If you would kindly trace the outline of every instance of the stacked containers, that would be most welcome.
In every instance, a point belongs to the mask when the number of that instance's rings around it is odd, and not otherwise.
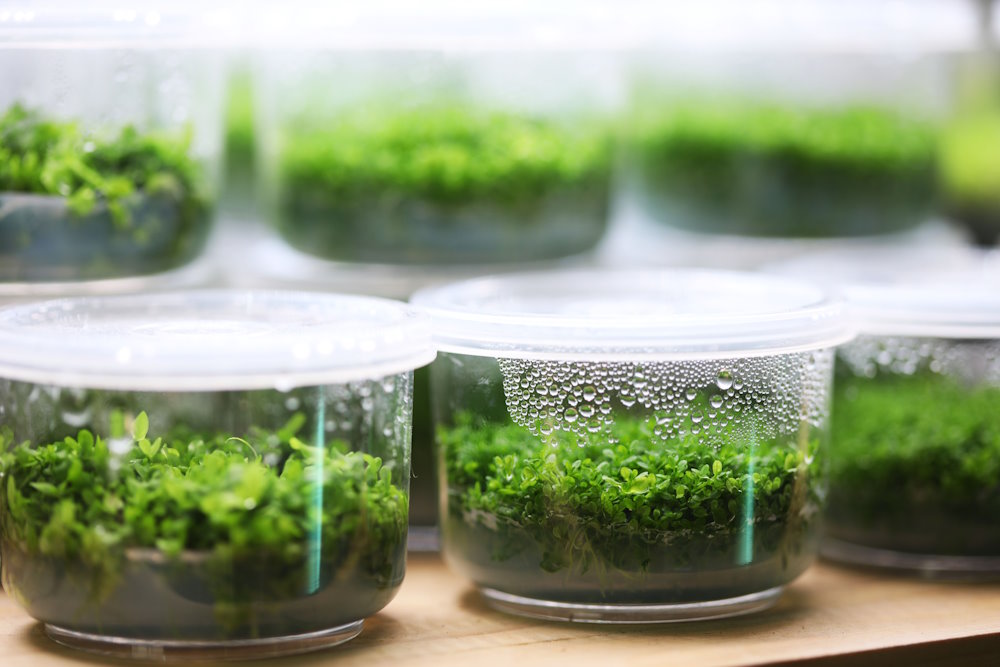
[[[4,587],[57,641],[96,652],[137,657],[256,657],[299,652],[345,641],[360,632],[362,621],[391,600],[403,578],[407,528],[412,370],[433,358],[425,325],[401,304],[377,299],[296,293],[195,291],[187,293],[61,300],[6,309],[0,317],[0,419],[5,492],[0,503]]]
[[[419,292],[412,301],[430,314],[440,355],[430,371],[438,447],[444,554],[451,566],[475,582],[492,606],[539,618],[601,622],[659,622],[732,615],[764,608],[814,559],[818,539],[824,483],[828,396],[834,346],[848,338],[839,305],[825,299],[819,290],[765,277],[722,272],[594,272],[578,271],[479,279]]]

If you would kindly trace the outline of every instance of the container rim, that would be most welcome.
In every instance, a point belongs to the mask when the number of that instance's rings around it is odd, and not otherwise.
[[[872,335],[968,339],[1000,338],[1000,251],[984,252],[965,247],[947,247],[934,246],[906,249],[869,248],[853,252],[841,251],[815,253],[764,267],[769,273],[793,277],[808,275],[842,297],[859,333]]]
[[[410,301],[430,319],[433,339],[439,351],[507,358],[610,361],[651,361],[766,356],[827,348],[850,340],[854,333],[845,318],[842,303],[810,284],[758,274],[726,271],[678,269],[668,270],[617,270],[579,269],[482,277],[418,291]]]
[[[90,49],[122,48],[143,49],[184,48],[216,48],[237,42],[238,27],[234,20],[233,8],[224,3],[213,6],[200,5],[190,0],[176,0],[172,2],[129,3],[121,0],[100,0],[84,3],[61,0],[44,0],[38,3],[19,0],[0,7],[0,50],[13,48]]]
[[[975,287],[966,282],[952,278],[944,278],[943,282],[930,285],[907,284],[893,285],[878,285],[857,283],[844,286],[842,291],[860,333],[873,335],[965,339],[985,339],[1000,338],[1000,274],[992,289]]]
[[[0,308],[0,377],[39,384],[118,390],[155,391],[190,391],[280,389],[372,379],[409,371],[429,363],[435,356],[426,319],[404,303],[382,298],[305,292],[214,289],[127,295],[66,298]]]

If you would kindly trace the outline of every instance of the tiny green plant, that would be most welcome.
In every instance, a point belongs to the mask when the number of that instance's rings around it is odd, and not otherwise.
[[[390,103],[343,110],[322,123],[303,121],[285,134],[279,162],[279,215],[284,233],[300,246],[322,254],[335,253],[377,230],[386,254],[400,238],[413,245],[449,243],[452,236],[474,238],[467,228],[481,223],[510,228],[512,237],[521,239],[520,252],[525,252],[523,234],[547,223],[540,211],[556,197],[568,206],[586,202],[575,223],[577,227],[593,217],[598,237],[605,221],[611,165],[611,136],[604,124],[593,120],[564,124],[523,114],[483,109],[455,102],[441,102],[400,110]],[[430,242],[418,230],[425,226],[438,232]],[[560,248],[554,252],[575,252],[577,248]],[[467,241],[463,252],[474,253]]]
[[[246,635],[265,606],[294,602],[302,597],[351,585],[389,590],[398,585],[407,526],[407,497],[380,458],[348,449],[342,440],[315,447],[298,436],[307,419],[299,413],[277,432],[255,428],[243,436],[194,434],[180,425],[162,436],[150,437],[147,413],[141,412],[133,418],[129,435],[122,414],[112,418],[108,438],[84,430],[53,443],[12,442],[9,433],[0,436],[4,488],[0,503],[0,533],[9,590],[29,606],[38,602],[31,597],[49,589],[30,578],[49,564],[85,598],[84,607],[107,623],[119,614],[110,601],[121,598],[128,568],[136,563],[165,562],[168,584],[178,578],[177,590],[195,589],[193,595],[210,601],[223,634]],[[345,598],[337,609],[342,614],[352,604]]]
[[[1000,386],[968,386],[959,380],[925,370],[912,375],[883,374],[875,378],[858,377],[845,373],[837,378],[832,427],[829,533],[834,537],[878,547],[923,553],[970,555],[1000,555],[1000,540],[997,523],[1000,507]]]
[[[91,243],[94,236],[109,235],[104,252],[111,255],[114,244],[128,242],[137,250],[151,245],[170,228],[162,253],[176,264],[199,246],[211,205],[201,168],[191,155],[191,133],[142,132],[128,124],[115,133],[86,131],[78,122],[52,119],[35,110],[16,103],[0,116],[0,253],[1,258],[12,252],[30,256],[32,262],[54,261],[56,239],[79,228]],[[53,215],[51,206],[43,200],[17,199],[17,195],[51,196],[65,201],[66,211]],[[114,262],[114,257],[80,257],[78,263],[99,261]],[[157,271],[156,258],[144,258]],[[68,252],[86,253],[79,248],[70,248]],[[106,231],[103,220],[110,221]],[[75,244],[86,248],[86,242]]]
[[[493,546],[489,558],[493,563],[531,561],[540,571],[567,576],[595,575],[600,583],[622,574],[641,590],[644,576],[737,568],[773,558],[781,562],[808,550],[804,545],[814,527],[821,486],[817,444],[728,442],[714,447],[693,434],[664,443],[647,419],[617,415],[610,440],[605,436],[582,437],[558,431],[546,441],[515,424],[484,423],[463,412],[452,426],[437,431],[447,477],[449,520],[470,527]]]
[[[866,106],[814,109],[731,99],[697,99],[686,102],[647,103],[634,121],[631,141],[637,164],[652,199],[656,192],[676,211],[685,211],[690,215],[676,215],[675,223],[684,226],[706,224],[706,231],[741,231],[767,235],[815,236],[876,233],[914,225],[932,203],[938,131],[933,124],[878,107]]]

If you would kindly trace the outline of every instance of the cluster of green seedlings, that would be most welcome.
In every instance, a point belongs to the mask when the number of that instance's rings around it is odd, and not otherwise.
[[[906,213],[929,207],[933,198],[938,131],[932,123],[906,117],[891,110],[869,106],[833,108],[792,107],[741,100],[705,100],[666,104],[641,114],[635,119],[632,143],[645,179],[675,196],[709,204],[753,225],[744,229],[761,233],[777,232],[800,235],[877,232],[900,225],[913,225],[920,219]],[[862,196],[859,206],[880,206],[887,215],[866,220],[853,230],[843,214],[826,219],[814,207],[827,196],[832,207]],[[895,208],[907,219],[896,221]],[[733,199],[731,212],[723,205]]]
[[[614,570],[637,574],[657,569],[685,569],[723,560],[734,566],[774,555],[818,509],[819,466],[815,440],[802,447],[794,442],[756,444],[735,441],[713,446],[692,435],[664,443],[648,420],[620,415],[612,430],[613,445],[604,434],[585,437],[557,430],[547,441],[512,423],[485,423],[466,413],[457,415],[455,424],[437,431],[449,487],[448,512],[483,529],[510,536],[492,557],[500,562],[516,556],[524,547],[524,534],[542,553],[538,567],[547,572],[581,573]]]
[[[325,197],[332,211],[352,202],[364,203],[388,194],[405,198],[415,198],[448,208],[485,200],[503,207],[529,206],[555,189],[600,186],[607,178],[610,167],[609,134],[599,126],[571,129],[550,121],[507,112],[480,110],[463,104],[442,103],[399,110],[389,106],[377,109],[364,107],[339,113],[320,126],[304,123],[289,131],[280,159],[284,206],[291,209],[300,198]]]
[[[74,437],[46,444],[11,443],[9,433],[0,436],[4,488],[0,498],[0,534],[5,548],[59,564],[79,578],[90,598],[99,604],[117,587],[125,560],[138,550],[154,550],[172,562],[184,563],[183,556],[194,553],[209,556],[209,570],[218,577],[211,584],[218,605],[299,598],[314,569],[318,574],[317,588],[334,585],[354,568],[378,587],[395,586],[400,576],[399,553],[406,539],[408,502],[406,492],[394,484],[380,457],[349,450],[344,442],[334,441],[321,448],[306,443],[296,435],[307,421],[300,413],[275,432],[252,428],[245,438],[219,434],[205,437],[178,426],[162,437],[148,437],[148,419],[144,411],[135,418],[129,437],[121,413],[114,413],[108,439],[83,429]],[[115,455],[110,444],[124,437],[129,444],[125,455]],[[17,586],[17,576],[7,580]]]
[[[830,507],[831,524],[892,531],[894,524],[901,533],[915,529],[932,541],[940,541],[939,553],[959,552],[984,538],[1000,549],[1000,538],[995,537],[1000,503],[1000,387],[985,385],[977,387],[964,386],[959,380],[927,371],[910,376],[886,374],[873,379],[845,374],[837,379],[832,425],[833,445],[831,450]],[[954,536],[954,526],[971,526],[972,534]]]
[[[661,153],[696,153],[724,155],[739,152],[768,154],[871,173],[895,170],[910,171],[914,164],[928,165],[933,161],[937,134],[932,125],[904,117],[898,113],[876,107],[806,108],[730,101],[711,104],[676,104],[649,121],[638,125],[639,145],[645,150]]]
[[[16,103],[0,117],[0,194],[23,193],[62,197],[69,210],[68,223],[99,213],[106,213],[117,232],[141,245],[149,235],[142,213],[144,199],[169,203],[175,210],[180,222],[178,236],[197,235],[205,223],[210,206],[201,169],[190,153],[191,133],[141,132],[133,125],[126,125],[115,134],[88,133],[78,122],[56,120]],[[0,218],[0,234],[6,234]]]

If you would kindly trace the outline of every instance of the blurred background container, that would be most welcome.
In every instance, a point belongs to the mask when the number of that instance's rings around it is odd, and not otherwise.
[[[388,8],[376,3],[373,10],[298,10],[288,30],[274,31],[280,48],[259,53],[254,66],[260,174],[267,197],[267,211],[283,237],[295,249],[327,259],[350,262],[433,265],[537,261],[574,255],[593,249],[608,224],[613,148],[613,121],[622,95],[617,62],[576,35],[547,40],[537,34],[530,11],[518,12],[516,7],[458,8],[449,3],[414,10],[402,3]]]
[[[218,52],[199,47],[206,16],[181,6],[128,9],[53,3],[38,3],[0,13],[0,166],[0,293],[20,296],[81,290],[136,289],[150,283],[133,279],[169,271],[191,263],[205,248],[215,207],[220,149],[223,62]]]
[[[873,2],[714,2],[664,10],[653,22],[658,26],[633,59],[626,151],[613,233],[603,248],[606,262],[685,263],[748,267],[798,254],[834,248],[859,248],[872,243],[899,246],[962,242],[966,233],[944,220],[941,176],[943,132],[963,110],[962,82],[968,62],[979,62],[978,91],[990,83],[985,33],[978,28],[974,3],[929,1],[911,3]],[[963,156],[951,160],[962,164],[969,179],[984,190],[982,170]]]

